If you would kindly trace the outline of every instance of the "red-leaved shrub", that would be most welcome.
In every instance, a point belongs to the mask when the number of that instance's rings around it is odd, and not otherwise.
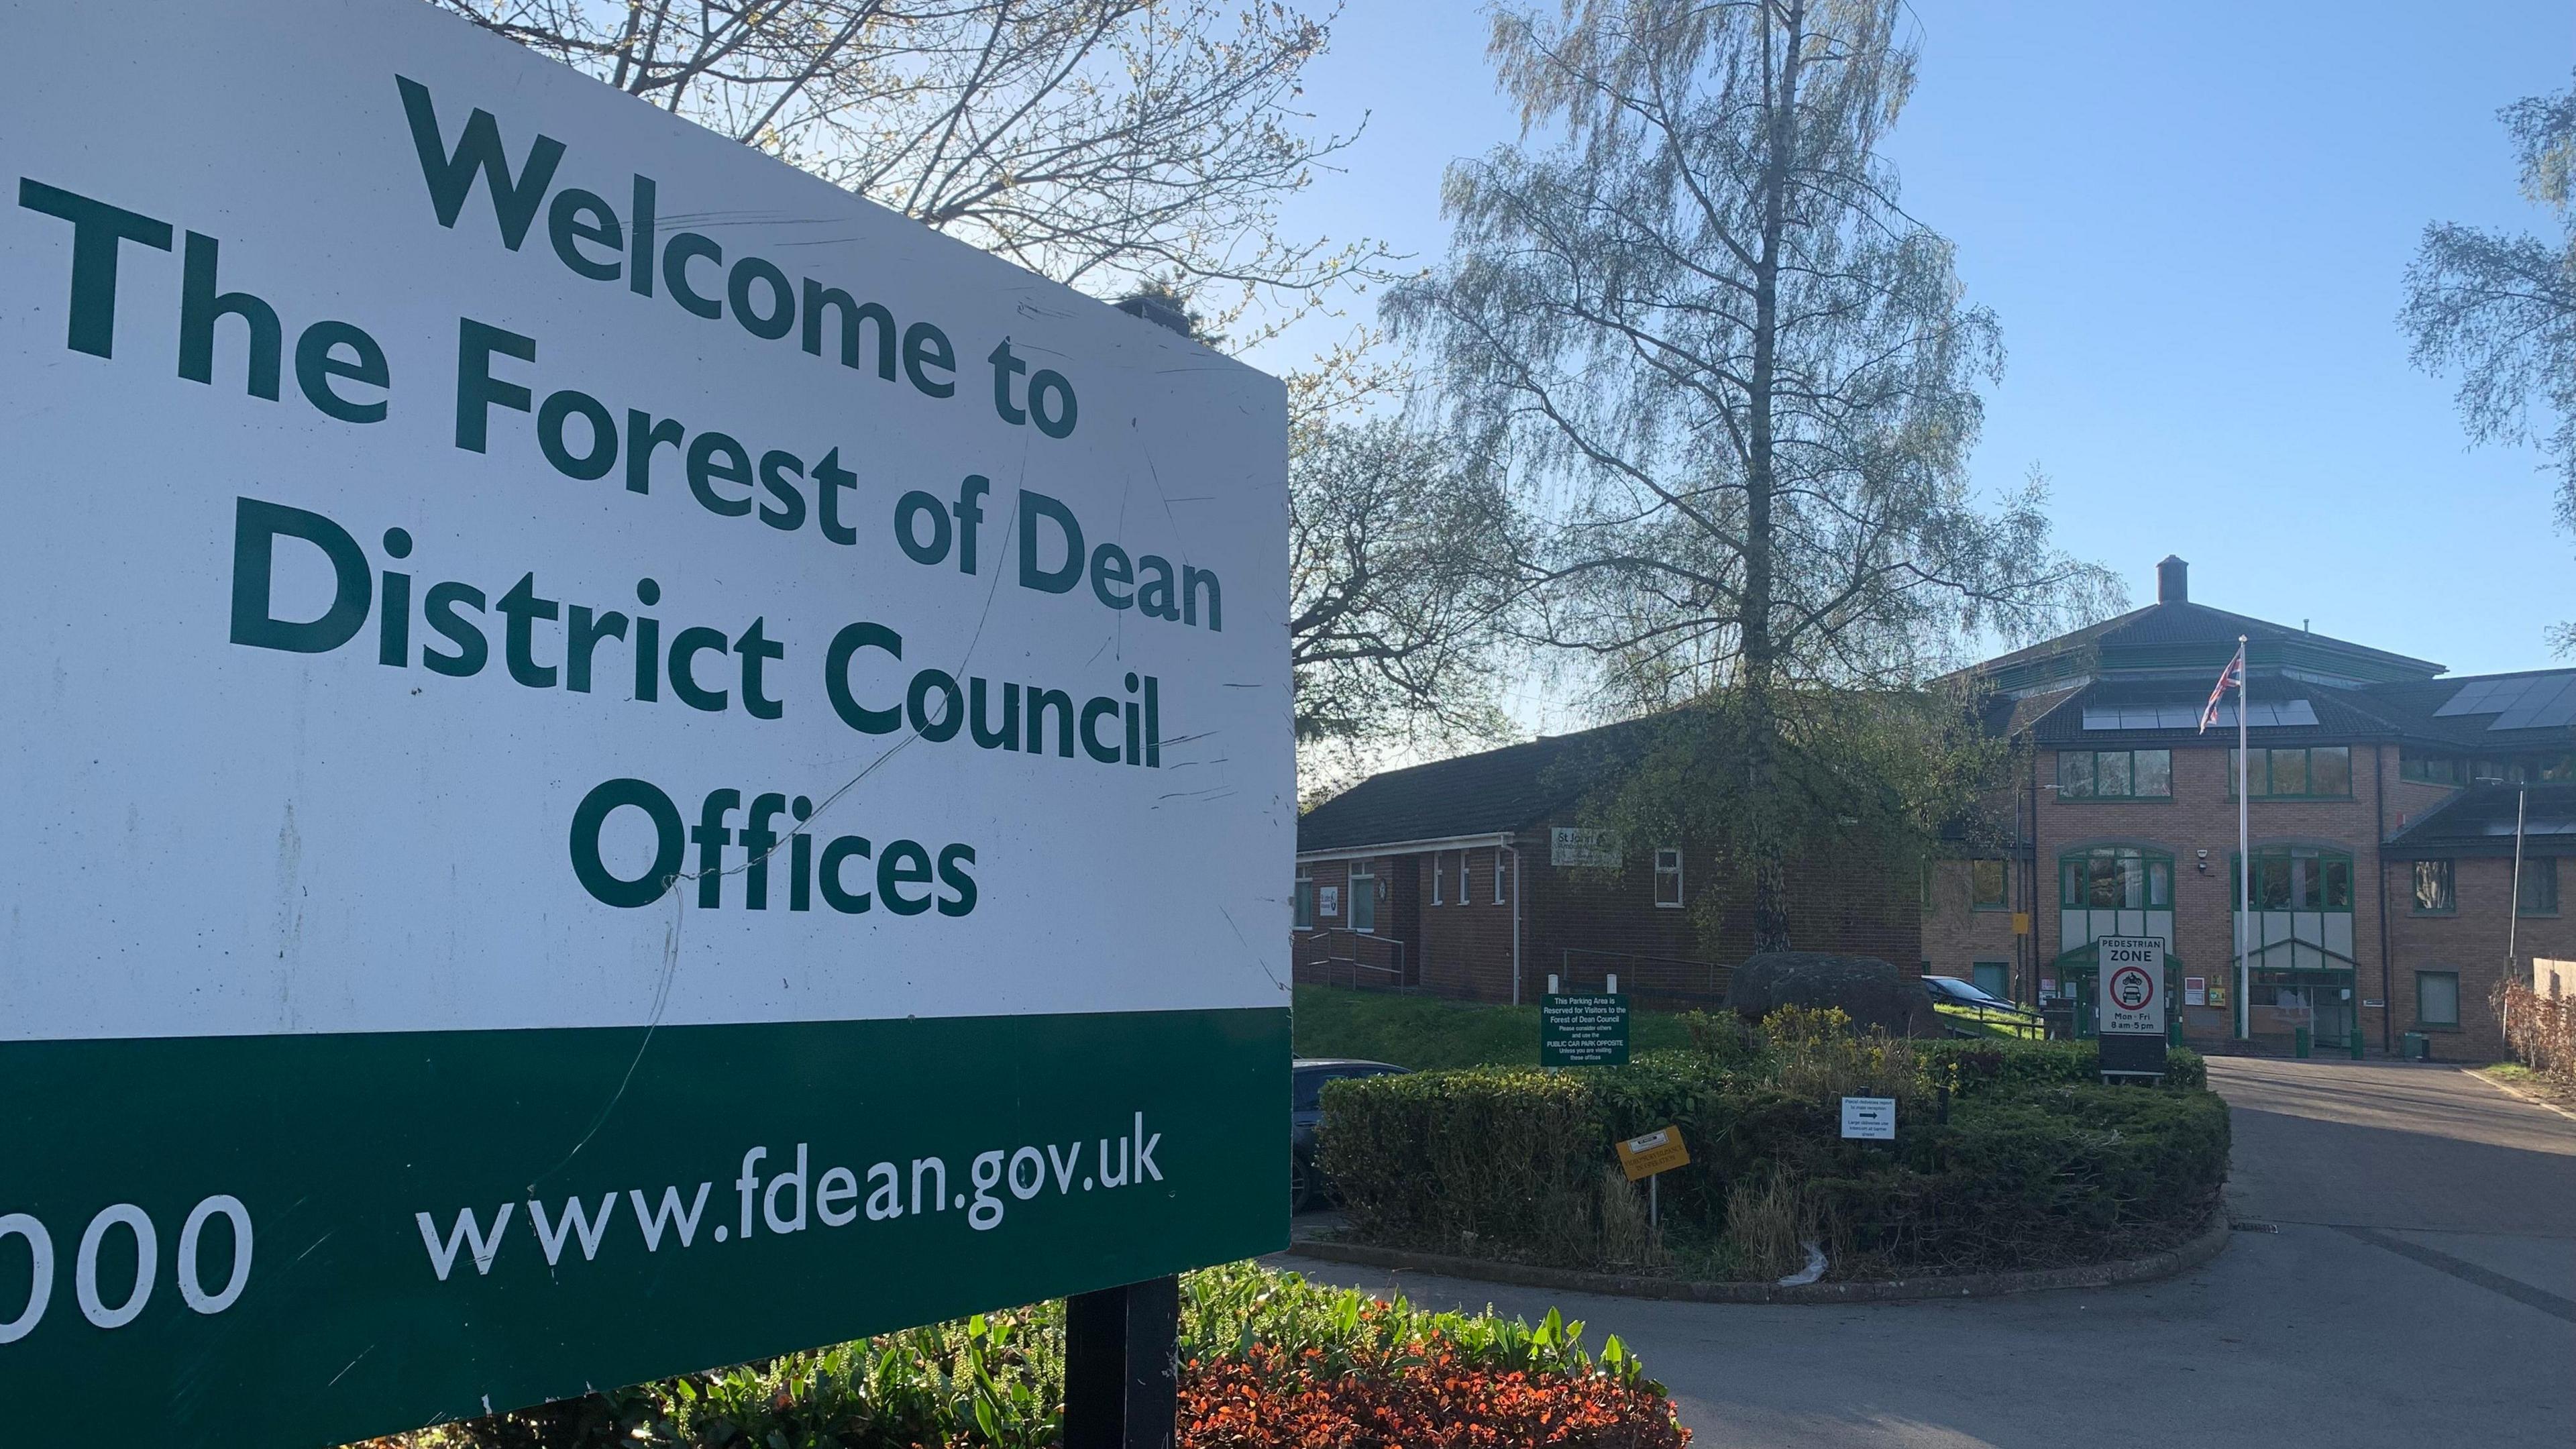
[[[1456,1351],[1440,1345],[1412,1362],[1335,1372],[1318,1349],[1291,1356],[1268,1344],[1255,1344],[1244,1354],[1186,1364],[1180,1386],[1178,1441],[1186,1449],[1518,1449],[1522,1446],[1559,1446],[1563,1449],[1683,1449],[1691,1437],[1662,1393],[1645,1384],[1628,1385],[1608,1374],[1502,1371],[1462,1363]]]

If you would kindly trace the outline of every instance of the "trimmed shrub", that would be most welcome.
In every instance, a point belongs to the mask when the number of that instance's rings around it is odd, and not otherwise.
[[[1579,1267],[1646,1267],[1667,1256],[1661,1243],[1632,1243],[1630,1187],[1606,1169],[1615,1139],[1679,1125],[1693,1159],[1659,1184],[1666,1230],[1707,1244],[1714,1259],[1752,1268],[1782,1257],[1778,1220],[1819,1221],[1834,1243],[1838,1274],[2089,1262],[2188,1234],[2204,1220],[2226,1175],[2229,1135],[2224,1102],[2182,1084],[2204,1077],[2199,1057],[2176,1052],[2168,1090],[2099,1086],[2091,1043],[1930,1043],[1783,1031],[1758,1058],[1729,1067],[1695,1052],[1650,1053],[1627,1066],[1552,1073],[1492,1068],[1338,1082],[1326,1091],[1319,1160],[1343,1189],[1357,1237],[1391,1245]],[[1836,1096],[1865,1087],[1900,1100],[1894,1143],[1843,1141]],[[1936,1087],[1955,1084],[1955,1099],[1944,1124]]]
[[[1916,1054],[1928,1066],[1955,1065],[1954,1091],[1970,1095],[1992,1086],[2019,1088],[2039,1085],[2099,1084],[2099,1046],[2097,1040],[2047,1041],[1989,1039],[1950,1039],[1912,1043]],[[2168,1049],[2166,1087],[2199,1089],[2208,1086],[2205,1058],[2188,1048],[2174,1047]]]
[[[1324,1090],[1317,1162],[1339,1187],[1355,1228],[1374,1240],[1490,1251],[1538,1251],[1547,1261],[1598,1262],[1599,1175],[1611,1135],[1589,1074],[1546,1074],[1530,1069],[1476,1068],[1332,1082]]]
[[[1835,1257],[1850,1267],[1875,1265],[1898,1269],[2058,1266],[2138,1253],[2182,1239],[2204,1222],[2225,1180],[2230,1138],[2227,1108],[2214,1094],[2072,1084],[1961,1104],[1949,1124],[1916,1133],[1891,1162],[1875,1171],[1818,1175],[1807,1184],[1835,1239]]]

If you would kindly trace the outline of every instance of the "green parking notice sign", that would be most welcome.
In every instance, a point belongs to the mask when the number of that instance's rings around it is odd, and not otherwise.
[[[1629,1009],[1625,994],[1547,994],[1540,999],[1540,1062],[1543,1067],[1625,1064],[1629,1055]]]
[[[99,1445],[322,1446],[1258,1254],[1287,1243],[1280,1132],[1289,1079],[1286,906],[1295,801],[1286,651],[1285,398],[1279,381],[891,213],[413,0],[209,0],[0,1],[0,33],[26,65],[0,98],[0,388],[10,400],[11,519],[0,531],[2,865],[18,883],[0,945],[0,1400],[117,1405],[83,1432]],[[1114,883],[1143,875],[1173,904],[1141,916]]]

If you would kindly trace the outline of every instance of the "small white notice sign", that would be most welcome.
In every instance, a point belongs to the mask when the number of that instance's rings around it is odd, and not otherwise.
[[[1891,1097],[1864,1097],[1846,1096],[1841,1099],[1842,1115],[1840,1136],[1845,1139],[1891,1140],[1895,1137],[1896,1115],[1896,1100]]]

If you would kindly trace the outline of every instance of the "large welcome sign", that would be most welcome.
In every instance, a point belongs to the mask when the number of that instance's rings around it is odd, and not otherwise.
[[[408,0],[0,4],[15,79],[0,95],[0,383],[9,464],[0,562],[0,870],[0,1399],[113,1405],[84,1432],[130,1444],[320,1444],[1236,1258],[1282,1245],[1292,771],[1284,628],[1284,395],[1275,380],[906,221]]]

